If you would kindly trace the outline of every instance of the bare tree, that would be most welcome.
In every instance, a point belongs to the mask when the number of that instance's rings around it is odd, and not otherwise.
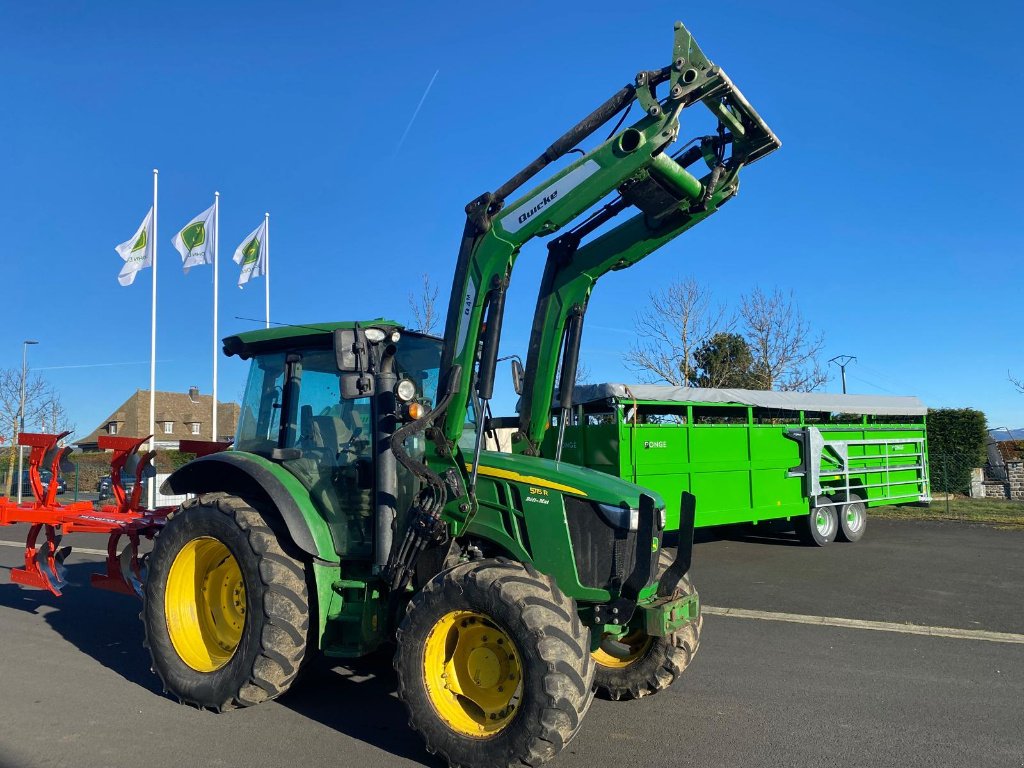
[[[5,483],[5,487],[10,487],[17,454],[17,436],[19,432],[22,374],[21,369],[1,369],[0,374],[0,430],[9,437]],[[66,423],[67,419],[59,398],[45,380],[37,374],[28,373],[25,382],[25,423],[26,431],[47,424],[47,416],[51,414],[54,402],[58,404],[58,424]]]
[[[756,287],[753,292],[741,298],[740,308],[741,330],[749,346],[753,359],[752,371],[754,381],[759,388],[789,391],[812,391],[824,385],[828,379],[828,373],[820,358],[824,343],[824,335],[813,331],[795,304],[792,292],[787,296],[777,288],[768,294]]]
[[[418,296],[411,291],[408,296],[408,302],[412,313],[414,330],[429,334],[433,332],[440,318],[436,305],[439,293],[438,287],[433,284],[428,273],[423,273],[421,290]]]
[[[1008,378],[1011,384],[1016,388],[1018,392],[1024,394],[1024,380],[1016,378],[1008,372]]]
[[[632,346],[625,358],[627,366],[637,371],[648,381],[662,381],[677,386],[687,386],[695,377],[694,352],[717,332],[728,332],[735,326],[735,319],[726,315],[726,306],[721,304],[713,305],[710,294],[693,277],[670,283],[664,289],[650,293],[648,307],[637,315],[633,324],[640,340]]]
[[[590,383],[592,373],[589,365],[581,359],[578,363],[575,376],[575,384],[586,384]]]
[[[76,425],[71,420],[58,392],[51,389],[46,399],[31,426],[38,427],[41,431],[53,434],[59,434],[65,432],[74,432]],[[26,429],[30,428],[30,422],[26,418]]]

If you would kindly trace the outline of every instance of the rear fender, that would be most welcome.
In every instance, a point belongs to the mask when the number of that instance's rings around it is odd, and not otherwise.
[[[228,493],[250,500],[263,500],[269,502],[279,514],[293,543],[302,551],[322,561],[333,563],[339,562],[329,527],[310,499],[308,491],[294,476],[281,466],[259,456],[242,452],[230,451],[217,453],[195,459],[172,473],[161,486],[161,493],[174,494]]]

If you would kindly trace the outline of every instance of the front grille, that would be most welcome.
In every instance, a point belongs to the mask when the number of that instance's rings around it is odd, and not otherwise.
[[[656,558],[657,553],[651,553],[651,546],[638,547],[636,532],[618,529],[607,523],[590,502],[575,497],[565,496],[566,516],[580,584],[586,587],[606,589],[613,592],[618,592],[635,567],[638,550],[644,555],[650,553]]]

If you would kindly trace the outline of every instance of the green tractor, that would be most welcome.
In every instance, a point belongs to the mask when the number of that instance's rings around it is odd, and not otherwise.
[[[664,689],[682,673],[699,646],[699,596],[687,580],[692,544],[692,496],[674,549],[662,548],[666,505],[659,495],[609,475],[532,456],[484,452],[507,289],[519,249],[530,240],[556,232],[617,191],[650,223],[630,231],[641,239],[681,232],[676,216],[714,205],[718,184],[734,182],[734,170],[714,152],[738,134],[760,137],[763,155],[778,143],[721,70],[708,62],[681,23],[676,25],[673,63],[639,75],[506,183],[470,202],[442,340],[409,330],[387,320],[314,324],[248,332],[224,339],[225,353],[251,362],[234,449],[197,458],[167,478],[166,492],[194,495],[168,518],[149,558],[143,609],[147,648],[166,690],[186,704],[219,711],[252,705],[284,694],[313,654],[355,659],[394,643],[400,695],[429,751],[459,766],[537,765],[556,755],[576,735],[596,691],[611,698],[638,697]],[[684,108],[705,103],[725,127],[707,146],[717,164],[699,181],[669,154]],[[512,193],[621,113],[609,137],[518,198]],[[643,108],[640,120],[620,131],[634,100]]]

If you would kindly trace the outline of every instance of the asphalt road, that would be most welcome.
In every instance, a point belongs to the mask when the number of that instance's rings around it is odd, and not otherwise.
[[[682,680],[664,693],[634,703],[595,702],[579,736],[553,764],[564,768],[600,765],[635,766],[1024,766],[1024,645],[713,616],[707,616],[700,654]],[[371,660],[352,668],[320,663],[283,700],[220,716],[184,708],[163,697],[147,666],[135,600],[72,585],[63,600],[7,584],[4,570],[20,560],[18,549],[0,546],[0,711],[0,767],[5,768],[140,766],[177,768],[181,766],[434,765],[406,725],[405,711],[393,694],[394,680],[387,659]],[[790,545],[784,535],[761,541],[704,538],[695,555],[694,575],[707,605],[1024,633],[1024,533],[950,524],[872,521],[867,539],[857,545],[835,545],[818,551]],[[71,578],[84,584],[96,558],[72,555]],[[15,539],[8,528],[0,538]]]

